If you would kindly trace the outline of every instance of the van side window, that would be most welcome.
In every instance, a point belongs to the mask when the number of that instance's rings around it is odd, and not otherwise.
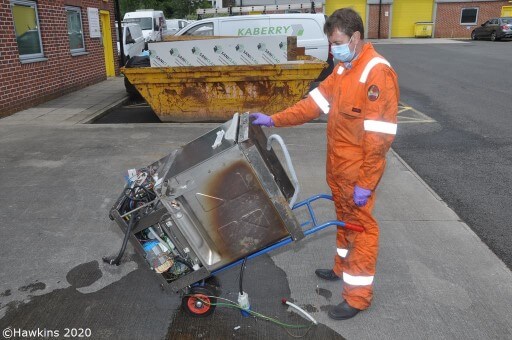
[[[125,41],[128,43],[133,40],[133,38],[129,27],[127,27],[126,30],[126,37]]]
[[[184,35],[199,36],[213,36],[213,23],[206,23],[201,25],[195,26],[190,29],[183,34]]]

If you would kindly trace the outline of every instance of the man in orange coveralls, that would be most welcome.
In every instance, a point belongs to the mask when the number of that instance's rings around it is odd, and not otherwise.
[[[340,61],[330,76],[326,79],[304,99],[287,109],[271,116],[260,113],[251,113],[252,124],[270,127],[298,125],[319,117],[322,113],[328,114],[327,131],[327,180],[333,195],[338,220],[363,226],[364,232],[358,232],[338,227],[336,241],[337,249],[333,269],[319,269],[314,272],[321,278],[332,281],[343,279],[343,302],[331,309],[328,314],[331,318],[339,320],[348,319],[370,306],[373,294],[373,283],[378,252],[379,225],[372,215],[375,197],[375,190],[384,172],[387,152],[396,134],[399,91],[397,76],[387,61],[375,51],[371,43],[364,43],[364,26],[361,18],[353,9],[343,8],[335,11],[326,21],[324,31],[328,37],[334,58]]]

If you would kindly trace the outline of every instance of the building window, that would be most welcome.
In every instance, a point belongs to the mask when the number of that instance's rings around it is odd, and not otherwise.
[[[67,19],[68,34],[69,42],[70,49],[72,54],[75,53],[85,52],[85,48],[82,24],[81,12],[80,8],[74,7],[65,7]]]
[[[478,12],[478,8],[463,8],[461,12],[461,17],[460,24],[463,25],[476,25],[477,23]]]
[[[20,57],[20,60],[24,60],[38,58],[43,58],[43,53],[37,9],[37,4],[33,1],[11,0],[11,8],[14,22],[16,38]]]

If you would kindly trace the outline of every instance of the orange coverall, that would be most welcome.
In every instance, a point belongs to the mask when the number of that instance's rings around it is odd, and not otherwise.
[[[378,253],[378,240],[379,232],[378,223],[372,215],[375,198],[375,190],[383,174],[386,162],[385,158],[396,133],[399,92],[397,75],[386,60],[375,51],[371,43],[365,43],[361,52],[352,63],[352,67],[348,70],[342,62],[334,68],[333,73],[305,98],[291,107],[271,116],[276,127],[302,124],[319,117],[321,113],[329,114],[327,126],[327,180],[333,195],[338,220],[363,226],[365,231],[358,232],[338,227],[336,240],[337,248],[334,267],[335,274],[343,278],[343,297],[350,306],[363,310],[369,307],[373,294],[373,281]],[[353,201],[354,185],[373,191],[365,207],[357,207]]]

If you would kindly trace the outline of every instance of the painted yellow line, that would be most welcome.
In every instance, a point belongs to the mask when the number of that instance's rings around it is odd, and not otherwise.
[[[398,114],[399,114],[398,118],[400,123],[429,123],[436,122],[436,121],[427,115],[414,108],[413,107],[408,105],[403,102],[400,102],[398,107],[399,109]],[[410,111],[417,115],[418,117],[414,117],[400,116],[401,113],[408,112],[406,111]]]
[[[408,110],[414,109],[411,107],[403,107],[399,106],[399,109],[398,114],[399,114]]]

